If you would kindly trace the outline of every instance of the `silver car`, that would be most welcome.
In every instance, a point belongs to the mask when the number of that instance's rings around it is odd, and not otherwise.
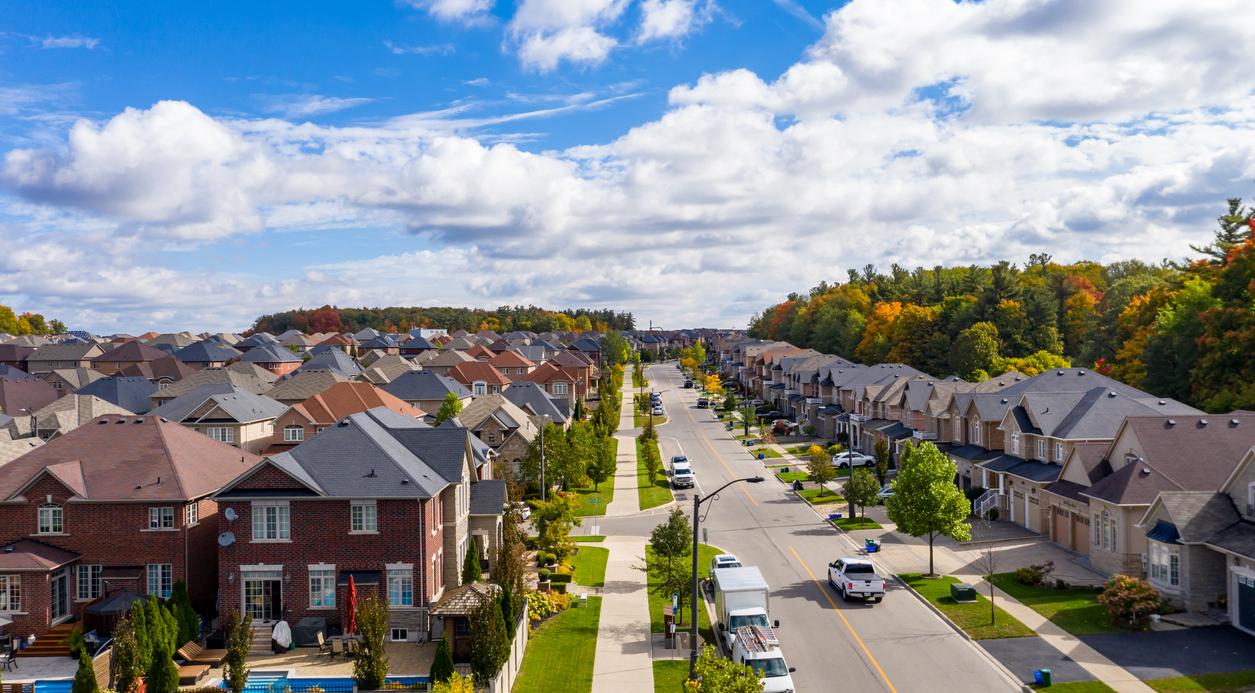
[[[851,450],[834,455],[832,459],[832,463],[837,469],[859,467],[870,467],[875,465],[875,461],[874,457]]]

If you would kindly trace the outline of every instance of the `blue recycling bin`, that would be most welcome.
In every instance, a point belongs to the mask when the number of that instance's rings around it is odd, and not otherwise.
[[[1048,687],[1052,685],[1052,673],[1050,669],[1046,668],[1042,668],[1034,671],[1034,683],[1040,687]]]
[[[758,459],[761,460],[765,459],[765,454],[763,453],[759,453],[758,455]]]

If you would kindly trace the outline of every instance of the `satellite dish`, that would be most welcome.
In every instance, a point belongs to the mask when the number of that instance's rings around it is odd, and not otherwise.
[[[225,509],[224,514],[225,518],[229,521],[233,521],[237,519],[238,515],[234,509],[229,507]]]
[[[235,543],[235,535],[231,532],[227,531],[220,534],[218,538],[218,544],[222,547],[227,547]]]

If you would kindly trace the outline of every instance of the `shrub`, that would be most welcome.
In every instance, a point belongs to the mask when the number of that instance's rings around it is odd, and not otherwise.
[[[552,584],[551,589],[556,593],[565,595],[568,587],[568,583],[562,582]]]
[[[528,601],[528,617],[530,623],[536,623],[564,610],[569,607],[569,599],[565,594],[545,593],[537,591],[528,591],[527,595]]]
[[[1098,595],[1097,601],[1107,607],[1114,624],[1137,630],[1145,629],[1149,621],[1149,616],[1160,608],[1162,601],[1162,595],[1145,580],[1125,575],[1113,575],[1107,580],[1103,592]]]
[[[1055,588],[1058,590],[1065,590],[1070,588],[1069,583],[1062,579],[1055,579]]]
[[[447,639],[441,638],[438,642],[432,666],[431,665],[429,676],[429,681],[433,683],[438,683],[450,680],[455,674],[455,664],[453,660],[450,646]]]
[[[544,582],[549,581],[551,577],[551,571],[546,568],[540,568],[538,572],[539,581]]]
[[[1054,567],[1052,560],[1041,564],[1036,564],[1020,568],[1015,571],[1016,579],[1025,585],[1036,586],[1042,585],[1053,571]]]
[[[99,693],[99,688],[96,679],[91,659],[88,655],[86,649],[79,649],[78,653],[79,659],[79,665],[73,680],[71,691],[74,693]]]
[[[571,582],[573,575],[560,573],[550,574],[549,578],[551,582],[557,584],[561,583],[563,584]]]
[[[999,517],[999,508],[995,507],[989,510],[986,514],[986,519],[990,521],[997,521]]]
[[[987,490],[981,486],[973,486],[964,490],[965,495],[969,501],[974,501],[984,494]]]
[[[361,689],[372,690],[380,688],[384,683],[389,667],[389,662],[385,649],[385,637],[388,621],[388,610],[384,601],[378,596],[370,596],[358,603],[356,617],[357,628],[361,638],[360,649],[354,660],[353,676]]]
[[[239,693],[244,690],[249,672],[247,661],[248,653],[251,647],[252,633],[252,617],[246,614],[241,618],[239,611],[232,611],[229,616],[226,634],[226,647],[228,655],[224,663],[224,681],[227,689],[235,693]]]

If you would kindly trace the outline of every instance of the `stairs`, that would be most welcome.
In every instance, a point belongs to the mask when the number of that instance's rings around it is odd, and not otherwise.
[[[36,640],[34,644],[23,649],[18,653],[18,657],[69,657],[69,648],[61,643],[70,633],[77,624],[71,623],[64,623],[50,629],[46,634]]]
[[[264,624],[262,625],[254,625],[252,628],[252,638],[249,653],[252,655],[268,655],[273,654],[271,646],[271,635],[274,625]]]

